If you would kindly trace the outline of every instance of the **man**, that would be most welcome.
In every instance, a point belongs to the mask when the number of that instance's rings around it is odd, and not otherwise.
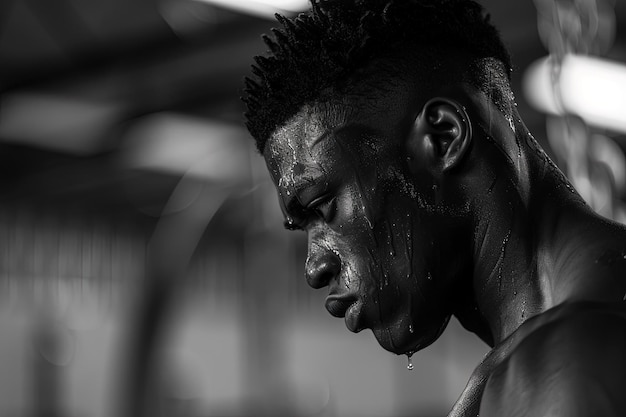
[[[328,288],[326,307],[332,316],[343,317],[350,331],[372,330],[382,347],[394,353],[410,355],[437,340],[452,315],[493,348],[474,373],[450,415],[483,416],[626,416],[626,314],[622,305],[626,289],[626,229],[594,214],[538,145],[519,118],[509,84],[510,62],[506,51],[480,6],[469,0],[347,0],[335,1],[315,0],[311,11],[293,20],[279,17],[283,27],[265,40],[270,49],[268,57],[256,57],[255,80],[247,79],[248,126],[276,184],[287,228],[307,231],[309,244],[305,278],[313,288]]]

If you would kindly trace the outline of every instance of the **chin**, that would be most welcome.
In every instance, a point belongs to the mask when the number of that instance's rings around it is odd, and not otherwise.
[[[390,352],[400,355],[416,352],[427,347],[436,341],[444,331],[449,321],[450,317],[447,318],[435,325],[429,326],[428,328],[416,329],[411,332],[408,330],[408,326],[400,325],[376,329],[372,330],[381,347]]]

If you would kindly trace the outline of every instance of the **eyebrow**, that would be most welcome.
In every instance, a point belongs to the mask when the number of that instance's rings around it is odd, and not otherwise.
[[[286,214],[291,215],[302,211],[306,209],[306,204],[304,204],[301,198],[301,193],[312,188],[315,181],[320,179],[320,177],[315,177],[313,178],[309,177],[305,180],[296,181],[289,196],[286,197],[285,202],[285,208]]]
[[[327,129],[319,136],[313,140],[310,146],[311,148],[315,147],[318,143],[327,138],[330,134],[334,134],[341,130],[345,126],[343,125],[339,125],[341,126],[331,129]]]

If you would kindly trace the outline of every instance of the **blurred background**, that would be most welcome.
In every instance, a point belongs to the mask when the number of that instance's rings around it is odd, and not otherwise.
[[[342,321],[330,317],[323,308],[324,293],[308,289],[302,276],[306,247],[304,234],[284,232],[276,196],[261,159],[242,124],[241,86],[253,56],[266,52],[259,36],[272,28],[274,11],[294,14],[307,7],[302,1],[186,0],[1,0],[0,5],[0,416],[100,417],[109,416],[427,416],[445,415],[488,348],[453,321],[441,340],[413,357],[414,371],[407,371],[407,359],[381,350],[371,333],[350,334]],[[515,65],[513,83],[523,120],[588,201],[601,214],[623,222],[626,179],[626,3],[622,0],[483,0],[512,54]]]

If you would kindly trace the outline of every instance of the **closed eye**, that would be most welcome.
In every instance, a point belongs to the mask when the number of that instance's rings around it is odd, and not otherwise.
[[[334,217],[336,210],[336,197],[332,197],[328,194],[317,198],[312,201],[307,205],[307,209],[315,212],[321,218],[327,222],[331,222]]]

